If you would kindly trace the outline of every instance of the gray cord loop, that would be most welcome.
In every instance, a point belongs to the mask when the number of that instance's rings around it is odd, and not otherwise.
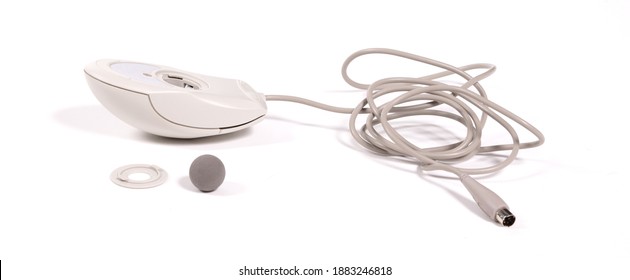
[[[295,102],[334,112],[350,114],[350,130],[353,137],[360,145],[372,152],[388,156],[399,156],[414,159],[426,170],[444,170],[458,175],[465,174],[486,174],[495,172],[509,165],[517,156],[519,149],[540,146],[544,141],[544,136],[540,131],[518,116],[488,99],[485,91],[480,82],[496,71],[495,65],[481,63],[458,67],[420,56],[395,50],[378,48],[361,50],[348,57],[342,67],[342,76],[349,85],[366,91],[366,97],[354,108],[340,108],[293,96],[268,95],[266,100],[281,100]],[[445,71],[417,78],[407,77],[393,77],[381,79],[370,84],[362,84],[349,77],[347,69],[356,58],[369,54],[381,54],[397,56],[440,68]],[[434,147],[419,148],[404,137],[391,125],[389,121],[419,115],[440,117],[455,120],[467,128],[467,135],[460,142]],[[488,116],[500,124],[511,137],[513,142],[499,145],[483,146],[481,140],[482,132]],[[510,154],[502,161],[490,166],[475,168],[464,168],[453,166],[479,154],[508,150]],[[538,140],[521,143],[515,129],[505,118],[515,122],[532,133]],[[466,80],[461,86],[447,84],[436,79],[455,75]],[[364,125],[357,129],[357,119],[359,114],[368,114]],[[395,94],[399,95],[387,102],[377,105],[377,99]],[[451,107],[457,114],[436,107],[441,105]],[[473,77],[467,72],[474,70],[486,70]],[[480,117],[471,107],[478,108],[482,112]],[[377,126],[381,126],[385,133],[377,131]]]
[[[278,95],[266,95],[267,100],[277,100],[295,102],[333,112],[350,114],[350,131],[354,139],[363,147],[377,154],[402,157],[415,161],[424,170],[443,170],[457,175],[471,193],[482,209],[493,219],[497,211],[507,210],[507,205],[495,194],[468,176],[470,174],[486,174],[498,171],[513,162],[521,148],[530,148],[542,145],[545,137],[539,130],[515,114],[488,99],[485,91],[479,82],[493,74],[497,67],[490,64],[474,64],[458,67],[420,56],[395,50],[378,48],[361,50],[348,57],[342,67],[342,76],[347,83],[356,88],[366,90],[366,97],[354,108],[340,108],[298,97]],[[357,58],[369,54],[381,54],[397,56],[440,68],[445,71],[417,78],[411,77],[389,77],[367,84],[357,82],[349,77],[347,70],[350,64]],[[431,116],[450,119],[461,123],[467,130],[465,137],[458,142],[434,147],[418,147],[399,133],[390,121],[414,116]],[[504,128],[511,138],[511,143],[483,146],[482,141],[482,132],[489,117]],[[498,151],[510,151],[509,155],[500,162],[477,168],[463,168],[455,165],[483,153],[490,153]],[[521,143],[516,131],[507,119],[521,126],[533,134],[538,140]],[[453,85],[442,82],[437,79],[454,75],[464,80],[463,85]],[[365,124],[357,128],[357,119],[359,114],[367,114]],[[473,76],[467,72],[474,70],[483,70],[480,74]],[[382,100],[388,97],[382,104],[377,104],[377,100]],[[514,222],[513,215],[509,220],[509,225]],[[481,111],[480,117],[473,108]],[[378,130],[379,125],[383,132]]]

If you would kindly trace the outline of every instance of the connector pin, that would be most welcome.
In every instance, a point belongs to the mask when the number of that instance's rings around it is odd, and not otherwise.
[[[504,208],[496,212],[495,218],[498,223],[508,227],[513,225],[515,221],[515,217],[508,209]]]

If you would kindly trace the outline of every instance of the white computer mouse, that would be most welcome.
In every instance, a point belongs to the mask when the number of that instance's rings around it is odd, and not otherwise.
[[[87,65],[85,71],[88,84],[97,99],[112,113],[125,122],[139,129],[155,135],[176,138],[197,138],[234,132],[248,127],[262,120],[267,111],[265,96],[255,91],[245,82],[238,80],[213,77],[192,73],[164,66],[135,62],[105,59],[96,61]]]

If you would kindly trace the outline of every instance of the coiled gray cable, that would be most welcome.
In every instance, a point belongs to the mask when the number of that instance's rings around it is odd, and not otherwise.
[[[544,143],[544,136],[539,130],[515,114],[488,99],[485,91],[479,82],[492,74],[497,68],[492,64],[473,64],[461,67],[457,67],[428,58],[392,49],[375,48],[361,50],[348,57],[342,67],[342,76],[347,83],[356,88],[366,90],[366,97],[353,108],[335,107],[299,97],[280,95],[267,95],[265,99],[295,102],[333,112],[350,114],[350,131],[355,140],[362,146],[375,153],[387,156],[403,157],[417,162],[423,170],[443,170],[457,175],[485,213],[492,219],[506,226],[512,225],[515,219],[504,202],[494,193],[473,179],[468,175],[493,173],[509,165],[517,156],[519,149],[536,147]],[[397,56],[441,68],[445,71],[417,78],[409,77],[389,77],[367,84],[358,83],[349,77],[347,71],[349,65],[357,58],[369,54],[383,54]],[[459,142],[434,147],[422,148],[415,145],[400,134],[389,121],[419,115],[452,119],[464,125],[467,130],[466,136]],[[503,127],[512,139],[512,143],[484,146],[482,142],[482,131],[489,116]],[[497,164],[476,168],[463,168],[455,165],[480,154],[509,150],[510,154]],[[521,143],[516,131],[506,118],[521,126],[533,134],[538,140]],[[452,75],[457,75],[466,81],[461,85],[452,85],[436,80]],[[367,114],[366,123],[357,128],[358,114]],[[476,76],[471,76],[467,71],[480,69],[485,71]],[[388,96],[390,100],[377,106],[376,99]],[[453,111],[437,107],[441,105],[450,106]],[[482,113],[479,117],[472,107],[478,108]],[[375,128],[382,127],[382,132]]]

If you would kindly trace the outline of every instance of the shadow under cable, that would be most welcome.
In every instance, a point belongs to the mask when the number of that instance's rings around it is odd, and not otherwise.
[[[338,133],[338,141],[349,148],[360,152],[366,156],[385,166],[403,171],[416,173],[421,179],[429,183],[442,189],[452,196],[466,208],[483,220],[495,223],[487,217],[470,196],[463,195],[456,191],[446,184],[444,180],[449,180],[461,186],[462,190],[466,188],[460,183],[458,177],[449,173],[441,172],[425,172],[416,159],[406,157],[381,155],[368,150],[355,141],[350,132]],[[400,123],[395,126],[402,135],[402,131],[413,129],[413,133],[423,135],[414,139],[406,138],[420,147],[424,147],[419,142],[430,142],[433,146],[440,145],[444,145],[459,142],[462,138],[451,131],[437,125],[424,123]],[[496,153],[488,153],[475,156],[475,165],[493,165],[505,159],[507,155]],[[498,172],[494,173],[477,176],[474,178],[489,178],[497,175]],[[410,135],[408,130],[403,136]],[[405,168],[408,165],[416,168]],[[468,194],[466,190],[462,193]]]

